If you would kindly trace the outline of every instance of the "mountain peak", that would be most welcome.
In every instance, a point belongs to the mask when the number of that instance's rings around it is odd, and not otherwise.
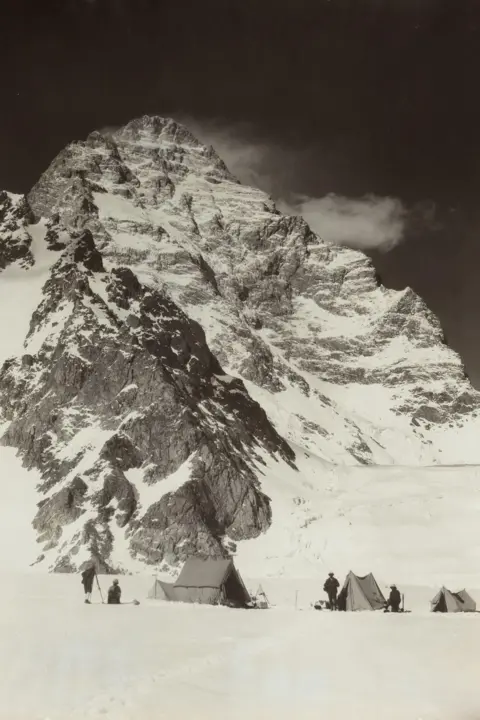
[[[27,288],[38,276],[38,257],[48,278],[26,325],[25,341],[0,368],[0,420],[7,424],[3,441],[17,448],[27,464],[42,471],[41,501],[35,523],[50,567],[75,570],[92,553],[109,570],[120,568],[118,546],[146,563],[173,563],[195,553],[225,555],[229,541],[256,537],[276,520],[262,487],[263,467],[273,463],[298,474],[295,455],[312,455],[325,470],[334,464],[430,464],[480,461],[477,444],[470,441],[480,430],[480,396],[467,381],[460,358],[444,344],[440,323],[412,290],[393,291],[379,285],[372,263],[360,252],[324,244],[303,219],[280,214],[265,192],[239,184],[216,155],[174,120],[145,115],[116,130],[91,133],[85,141],[72,143],[56,157],[26,199],[0,195],[0,282],[22,271]]]
[[[158,198],[158,190],[171,195],[179,181],[189,175],[205,179],[212,183],[224,181],[238,183],[213,148],[202,145],[186,128],[171,119],[147,115],[130,122],[121,128],[114,130],[94,131],[83,141],[73,142],[59,153],[28,195],[30,206],[37,220],[58,212],[67,225],[78,228],[85,214],[94,212],[91,197],[91,191],[112,191],[117,194],[132,194],[138,188],[148,189],[148,193]]]
[[[113,132],[113,137],[119,140],[140,141],[152,141],[152,139],[159,140],[165,142],[169,141],[179,145],[190,145],[194,147],[203,146],[186,127],[178,123],[172,119],[154,115],[145,115],[129,122],[121,128]]]

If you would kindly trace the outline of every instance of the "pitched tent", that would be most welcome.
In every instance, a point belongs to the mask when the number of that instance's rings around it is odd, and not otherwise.
[[[443,586],[431,602],[431,612],[476,612],[476,603],[466,591],[462,590],[456,593],[453,593]]]
[[[169,601],[174,601],[176,600],[174,588],[174,584],[165,582],[158,579],[155,579],[154,583],[148,594],[148,599],[155,599]]]
[[[353,572],[349,572],[338,598],[338,606],[339,610],[351,611],[372,610],[384,609],[386,601],[374,577],[371,573],[363,577],[356,576]]]
[[[476,603],[471,596],[467,593],[465,589],[464,589],[454,594],[456,597],[460,599],[463,604],[463,612],[476,612]]]
[[[184,602],[210,604],[229,603],[241,608],[252,601],[242,580],[231,559],[199,558],[190,558],[186,562],[174,586],[175,599]]]

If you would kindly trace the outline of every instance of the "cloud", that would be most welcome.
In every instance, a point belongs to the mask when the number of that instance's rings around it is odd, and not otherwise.
[[[272,142],[265,142],[255,137],[255,129],[248,123],[237,123],[226,125],[220,121],[211,120],[199,121],[188,116],[174,116],[176,121],[185,125],[201,143],[213,146],[232,174],[244,184],[257,187],[276,197],[282,197],[284,188],[288,184],[287,177],[292,168],[293,154]]]
[[[386,252],[396,246],[404,237],[408,212],[401,201],[395,198],[370,195],[357,199],[332,194],[320,198],[303,198],[292,204],[279,202],[279,209],[302,216],[314,231],[328,243],[342,245],[363,250],[377,249]]]
[[[186,117],[176,119],[186,125],[200,141],[213,146],[232,173],[242,182],[262,189],[273,197],[280,211],[304,217],[311,227],[327,243],[344,245],[361,250],[377,249],[384,252],[389,251],[403,240],[408,223],[409,213],[400,199],[391,197],[380,197],[372,194],[359,198],[349,198],[332,193],[322,197],[295,197],[293,183],[301,177],[302,167],[307,167],[310,153],[308,147],[300,151],[287,149],[254,138],[254,130],[245,124],[226,126],[214,121],[202,122]]]
[[[122,126],[120,125],[106,125],[108,126],[104,126],[98,130],[99,133],[104,136],[108,138],[112,138],[115,133],[119,130],[120,130]]]

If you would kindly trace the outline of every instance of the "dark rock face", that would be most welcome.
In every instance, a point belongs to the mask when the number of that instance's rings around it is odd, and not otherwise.
[[[33,220],[31,211],[25,199],[19,196],[14,196],[4,191],[0,191],[0,271],[9,265],[18,261],[22,267],[29,267],[34,263],[30,248],[32,240],[26,229],[26,225]]]
[[[61,537],[64,526],[78,519],[82,514],[83,499],[87,490],[87,485],[80,477],[76,477],[69,484],[47,499],[39,503],[39,509],[32,526],[39,532],[39,542],[46,542],[45,549],[51,549]]]
[[[10,424],[2,442],[19,448],[28,467],[39,467],[45,480],[43,490],[49,496],[41,502],[34,523],[46,550],[57,549],[56,570],[76,567],[75,556],[86,543],[93,557],[111,569],[112,523],[132,531],[131,546],[147,563],[184,556],[185,550],[223,554],[222,539],[227,532],[234,538],[252,537],[268,527],[271,517],[268,499],[262,493],[247,461],[246,448],[254,455],[257,444],[293,462],[293,453],[272,427],[261,407],[250,398],[240,379],[222,383],[223,370],[207,346],[203,330],[162,293],[145,288],[128,268],[117,268],[108,275],[90,234],[87,230],[73,240],[54,267],[44,290],[44,299],[32,319],[27,345],[35,349],[5,365],[0,375],[0,403]],[[138,490],[126,476],[132,468],[148,467],[149,481],[161,487],[161,482],[191,459],[195,467],[190,480],[177,493],[168,493],[146,510],[139,508]],[[74,438],[94,424],[106,436],[88,462],[85,446],[63,458]],[[79,530],[62,552],[62,530],[80,520]],[[54,327],[51,336],[44,333],[47,327]],[[101,288],[102,297],[91,288]],[[44,343],[36,340],[43,333]]]
[[[101,254],[96,249],[91,232],[89,230],[85,230],[77,240],[73,247],[73,261],[76,263],[82,263],[87,270],[94,272],[104,272],[103,262]]]

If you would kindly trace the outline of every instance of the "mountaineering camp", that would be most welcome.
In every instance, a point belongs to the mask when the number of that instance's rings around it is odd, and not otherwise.
[[[268,609],[273,607],[260,584],[253,595],[249,592],[232,558],[190,557],[186,561],[176,581],[168,582],[156,577],[148,593],[149,600],[207,605],[217,605],[237,609]],[[311,605],[316,610],[325,610],[350,612],[382,610],[386,613],[408,613],[404,606],[404,596],[395,584],[391,584],[388,598],[384,595],[372,572],[360,577],[350,570],[339,593],[340,584],[334,573],[330,572],[322,587],[328,600],[318,600]],[[454,592],[443,586],[430,603],[430,611],[438,613],[476,613],[476,602],[465,589]],[[81,573],[86,605],[91,603],[94,579],[103,605],[104,599],[95,564],[92,560]],[[121,603],[122,590],[118,579],[114,579],[108,591],[106,604],[141,604],[136,599]]]

